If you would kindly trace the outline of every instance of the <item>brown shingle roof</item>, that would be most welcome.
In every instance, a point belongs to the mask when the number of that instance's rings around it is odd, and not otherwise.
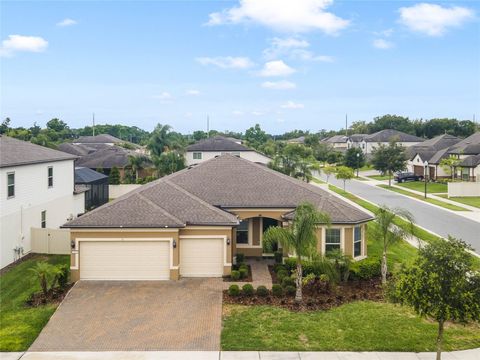
[[[204,162],[194,167],[183,170],[146,185],[118,199],[66,224],[65,227],[110,227],[114,226],[133,227],[181,227],[187,225],[238,225],[237,218],[228,211],[232,208],[283,208],[287,211],[295,209],[301,202],[308,201],[317,206],[319,210],[330,215],[332,223],[358,223],[371,220],[371,216],[331,194],[315,186],[310,185],[244,159],[229,155],[224,155]]]
[[[4,135],[0,135],[0,167],[5,167],[57,161],[66,160],[72,160],[77,158],[77,156],[31,143],[29,142],[18,140]]]

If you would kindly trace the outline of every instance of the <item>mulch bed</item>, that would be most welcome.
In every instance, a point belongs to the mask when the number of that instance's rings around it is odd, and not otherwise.
[[[256,295],[250,296],[241,295],[237,297],[233,297],[228,294],[228,290],[223,290],[223,300],[225,304],[258,305],[271,305],[281,307],[293,311],[304,311],[327,310],[350,302],[362,300],[379,301],[384,301],[384,294],[380,278],[367,281],[350,281],[346,283],[342,283],[330,289],[319,289],[312,286],[305,286],[303,289],[303,302],[300,304],[296,303],[293,296],[288,296],[276,297],[270,294],[265,297],[260,297]]]
[[[71,283],[63,288],[57,287],[53,289],[49,289],[46,300],[44,297],[42,292],[37,292],[33,294],[27,299],[26,304],[27,307],[35,307],[42,306],[48,304],[57,304],[61,302],[65,297],[69,290],[73,287],[74,283]]]
[[[247,265],[248,269],[248,273],[246,277],[242,279],[234,280],[229,276],[227,276],[223,277],[223,281],[226,282],[231,282],[235,283],[240,282],[251,282],[253,281],[251,267],[250,265]]]

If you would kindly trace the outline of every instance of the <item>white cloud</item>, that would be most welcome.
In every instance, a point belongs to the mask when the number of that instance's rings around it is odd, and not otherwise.
[[[56,24],[57,26],[61,27],[65,27],[75,25],[78,23],[77,21],[70,18],[66,18]]]
[[[335,34],[349,25],[349,21],[341,18],[326,10],[333,2],[333,0],[298,0],[294,1],[290,0],[240,0],[239,6],[230,8],[220,12],[210,13],[207,25],[235,24],[252,22],[283,32],[293,32],[298,33],[319,30],[329,34]]]
[[[2,44],[0,48],[0,55],[5,56],[13,56],[14,53],[19,52],[41,52],[45,51],[48,46],[48,42],[41,37],[33,36],[13,35],[9,35],[7,39],[2,41]]]
[[[244,115],[244,112],[239,110],[236,110],[232,111],[232,114],[236,116],[240,116]]]
[[[288,101],[280,106],[282,107],[280,108],[287,109],[302,109],[304,108],[304,104],[298,103],[292,101]]]
[[[330,56],[322,55],[316,55],[312,52],[306,49],[310,46],[308,41],[300,39],[294,37],[282,38],[276,38],[271,39],[271,45],[263,51],[263,55],[265,59],[270,60],[274,60],[281,56],[286,56],[292,59],[306,61],[333,62],[334,58]]]
[[[291,56],[293,58],[302,60],[307,61],[330,62],[328,63],[334,62],[334,57],[325,55],[316,55],[311,52],[311,51],[300,49],[296,49],[292,51]]]
[[[448,7],[443,7],[436,4],[421,3],[408,7],[403,7],[399,9],[400,15],[400,19],[399,21],[413,31],[423,33],[429,36],[441,36],[450,28],[459,27],[464,23],[474,17],[474,12],[470,9],[458,6]]]
[[[264,112],[260,111],[252,111],[251,114],[255,116],[260,116],[264,114]]]
[[[274,82],[270,81],[262,82],[261,86],[264,88],[278,90],[287,90],[296,88],[296,84],[292,82],[283,80]]]
[[[202,57],[196,58],[196,61],[203,65],[213,65],[225,69],[229,68],[234,69],[246,69],[251,67],[255,64],[247,57],[235,57],[228,56],[224,57]]]
[[[173,101],[173,96],[168,92],[164,91],[158,95],[155,95],[151,97],[158,100],[159,100],[163,103],[168,103],[172,101]]]
[[[259,75],[264,77],[268,77],[287,76],[292,74],[297,71],[296,70],[292,68],[285,63],[281,60],[277,60],[273,61],[270,61],[266,63],[265,63],[263,68],[259,73]]]
[[[382,49],[389,49],[393,47],[395,45],[391,42],[383,39],[375,39],[372,44],[375,48]]]
[[[394,30],[390,28],[391,29],[388,29],[376,32],[373,32],[374,35],[379,36],[386,37],[390,37],[394,32]]]
[[[186,91],[185,94],[191,96],[196,96],[200,95],[200,91],[195,89],[190,89]]]

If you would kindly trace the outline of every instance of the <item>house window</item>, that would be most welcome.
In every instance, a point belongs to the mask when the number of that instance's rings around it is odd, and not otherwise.
[[[53,187],[53,167],[49,166],[51,167],[48,167],[48,188]]]
[[[10,198],[15,196],[15,173],[11,172],[13,173],[7,173],[7,198]]]
[[[335,250],[340,250],[341,248],[341,244],[340,246],[341,240],[340,229],[326,229],[325,251],[326,252],[327,252]]]
[[[249,221],[247,220],[243,220],[239,225],[237,228],[237,232],[236,239],[237,244],[248,244],[249,242],[249,236],[248,232],[249,226]]]
[[[202,153],[200,152],[194,152],[193,155],[193,159],[197,160],[201,160],[202,158]]]
[[[45,210],[41,212],[41,228],[46,228],[46,210]]]
[[[362,252],[362,230],[361,226],[358,226],[354,228],[354,257],[356,257],[361,256]]]

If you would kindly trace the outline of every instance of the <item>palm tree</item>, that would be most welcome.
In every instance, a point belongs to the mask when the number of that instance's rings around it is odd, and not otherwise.
[[[157,124],[148,142],[147,147],[154,156],[159,156],[169,146],[168,141],[169,143],[169,134],[172,128],[168,125]]]
[[[143,168],[146,161],[147,163],[148,159],[148,158],[142,155],[129,155],[128,157],[129,165],[128,165],[131,169],[132,171],[135,175],[135,183],[138,179],[139,175],[139,170]]]
[[[313,157],[303,158],[297,163],[298,170],[296,174],[297,175],[296,177],[300,178],[308,183],[313,177],[313,171],[319,171],[320,167],[318,163]]]
[[[49,285],[51,281],[53,286],[57,276],[60,274],[60,270],[55,266],[44,261],[38,262],[35,266],[29,269],[39,279],[40,284],[45,301],[48,295]]]
[[[285,228],[277,226],[269,228],[264,235],[263,239],[267,247],[271,247],[273,243],[279,243],[287,251],[294,251],[296,256],[296,292],[295,299],[298,303],[302,301],[302,257],[309,257],[312,253],[316,252],[318,240],[316,234],[316,229],[318,224],[330,224],[330,219],[328,215],[319,211],[310,203],[305,202],[299,205],[296,209],[294,218],[292,222],[291,226]]]
[[[398,208],[390,208],[384,205],[377,210],[375,214],[376,216],[377,232],[382,242],[383,248],[382,260],[381,265],[382,283],[386,285],[388,272],[387,263],[387,255],[388,247],[393,243],[404,238],[406,236],[413,233],[413,225],[414,219],[411,213],[404,209]],[[406,228],[395,225],[395,221],[400,218],[401,216],[409,222],[410,226]]]

